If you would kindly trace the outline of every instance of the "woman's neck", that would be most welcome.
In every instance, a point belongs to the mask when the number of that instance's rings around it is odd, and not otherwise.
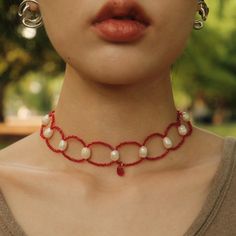
[[[132,141],[143,142],[148,135],[155,132],[163,133],[167,126],[171,123],[176,121],[176,109],[173,98],[170,76],[169,70],[156,78],[143,80],[139,84],[121,85],[111,85],[98,83],[81,77],[75,70],[67,64],[64,81],[58,104],[55,110],[56,125],[62,128],[66,136],[69,135],[77,135],[87,143],[94,141],[103,141],[115,146],[124,141]],[[91,170],[93,174],[101,173],[104,175],[116,176],[115,170],[117,166],[102,168],[108,170],[102,170],[98,167],[87,164],[77,164],[86,171]],[[93,151],[96,162],[109,162],[109,152],[104,148],[94,146]],[[122,155],[132,155],[133,160],[138,157],[135,153],[137,152],[136,147],[126,147]],[[142,163],[131,168],[126,169],[127,174],[135,173],[144,164]],[[163,149],[160,141],[156,141],[157,145],[153,149],[152,153],[160,153]],[[144,163],[148,166],[160,165],[157,160],[151,163]],[[177,134],[173,134],[177,141]],[[126,158],[121,159],[125,162]],[[71,164],[76,166],[76,163]]]

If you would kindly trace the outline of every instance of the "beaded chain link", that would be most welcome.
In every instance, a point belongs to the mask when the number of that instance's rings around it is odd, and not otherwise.
[[[63,131],[60,127],[56,126],[55,121],[55,111],[53,110],[43,117],[42,118],[42,123],[40,131],[40,136],[45,140],[47,145],[53,152],[62,154],[66,158],[69,160],[77,163],[86,161],[96,166],[105,167],[110,166],[115,163],[117,164],[117,175],[122,176],[125,174],[124,167],[134,166],[140,163],[145,160],[158,160],[164,157],[172,150],[177,150],[183,144],[186,137],[192,134],[192,125],[190,120],[190,116],[188,112],[182,112],[177,109],[177,113],[176,122],[170,123],[163,133],[153,133],[147,136],[142,143],[134,141],[126,141],[121,143],[114,147],[106,142],[99,141],[95,141],[87,144],[84,140],[77,136],[73,135],[66,136]],[[134,145],[139,147],[139,151],[138,154],[139,158],[136,162],[125,163],[121,160],[119,150],[121,147],[127,145]],[[110,162],[105,163],[101,163],[91,160],[92,155],[92,151],[91,147],[98,144],[108,148],[111,150],[110,155]],[[162,138],[162,143],[165,150],[161,155],[154,157],[148,156],[148,151],[147,144],[149,140],[155,136]],[[80,152],[81,159],[76,159],[67,154],[67,151],[69,147],[70,140],[75,140],[81,143],[83,146]],[[174,146],[173,142],[170,137],[168,137],[169,132],[172,127],[176,127],[179,135],[181,137],[179,142]],[[61,137],[57,147],[50,144],[50,140],[56,131],[59,132]],[[187,126],[181,122],[182,121],[187,122]]]

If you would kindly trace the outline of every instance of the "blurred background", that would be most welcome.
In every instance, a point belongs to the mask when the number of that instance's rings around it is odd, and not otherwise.
[[[42,116],[53,109],[57,103],[63,80],[65,65],[53,48],[47,37],[44,27],[36,29],[25,28],[17,15],[19,1],[13,0],[0,0],[0,150],[39,129]],[[178,109],[187,110],[191,113],[195,125],[209,130],[222,136],[236,136],[236,0],[206,0],[210,11],[208,19],[205,23],[205,27],[199,31],[193,31],[185,51],[175,64],[172,73],[172,79],[175,101]]]

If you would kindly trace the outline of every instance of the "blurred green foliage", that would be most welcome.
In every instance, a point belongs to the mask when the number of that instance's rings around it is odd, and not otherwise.
[[[201,128],[212,132],[221,136],[235,136],[236,138],[236,123],[226,123],[219,125],[206,125],[199,123],[195,123],[196,126]]]
[[[6,88],[10,86],[19,86],[18,82],[24,78],[27,73],[39,72],[44,76],[51,78],[60,74],[64,68],[64,63],[53,48],[46,34],[44,26],[37,30],[37,36],[30,40],[23,37],[22,34],[23,27],[17,14],[19,1],[15,0],[0,0],[0,121],[4,121],[4,108]],[[50,104],[50,94],[45,91],[45,96],[42,96],[42,103],[45,105],[40,107],[42,111],[48,111]]]
[[[32,72],[26,74],[17,84],[17,86],[8,86],[5,92],[5,112],[8,115],[15,115],[16,111],[18,111],[21,107],[25,107],[31,111],[31,113],[36,114],[42,113],[42,114],[46,111],[50,111],[56,104],[63,80],[63,76],[61,75],[51,77],[51,76],[45,74]]]
[[[236,62],[236,0],[211,1],[207,1],[210,11],[208,19],[205,23],[205,27],[199,31],[193,31],[183,55],[177,62],[174,73],[177,78],[173,80],[173,84],[178,90],[183,92],[187,97],[191,97],[192,101],[200,95],[211,109],[230,109],[234,115],[236,112]]]

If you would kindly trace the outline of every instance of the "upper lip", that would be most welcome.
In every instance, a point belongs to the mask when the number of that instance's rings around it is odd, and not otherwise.
[[[113,17],[130,17],[141,22],[142,23],[146,25],[150,25],[151,21],[150,17],[147,15],[145,11],[136,1],[132,0],[109,0],[100,10],[97,14],[92,21],[93,24],[100,22]]]

